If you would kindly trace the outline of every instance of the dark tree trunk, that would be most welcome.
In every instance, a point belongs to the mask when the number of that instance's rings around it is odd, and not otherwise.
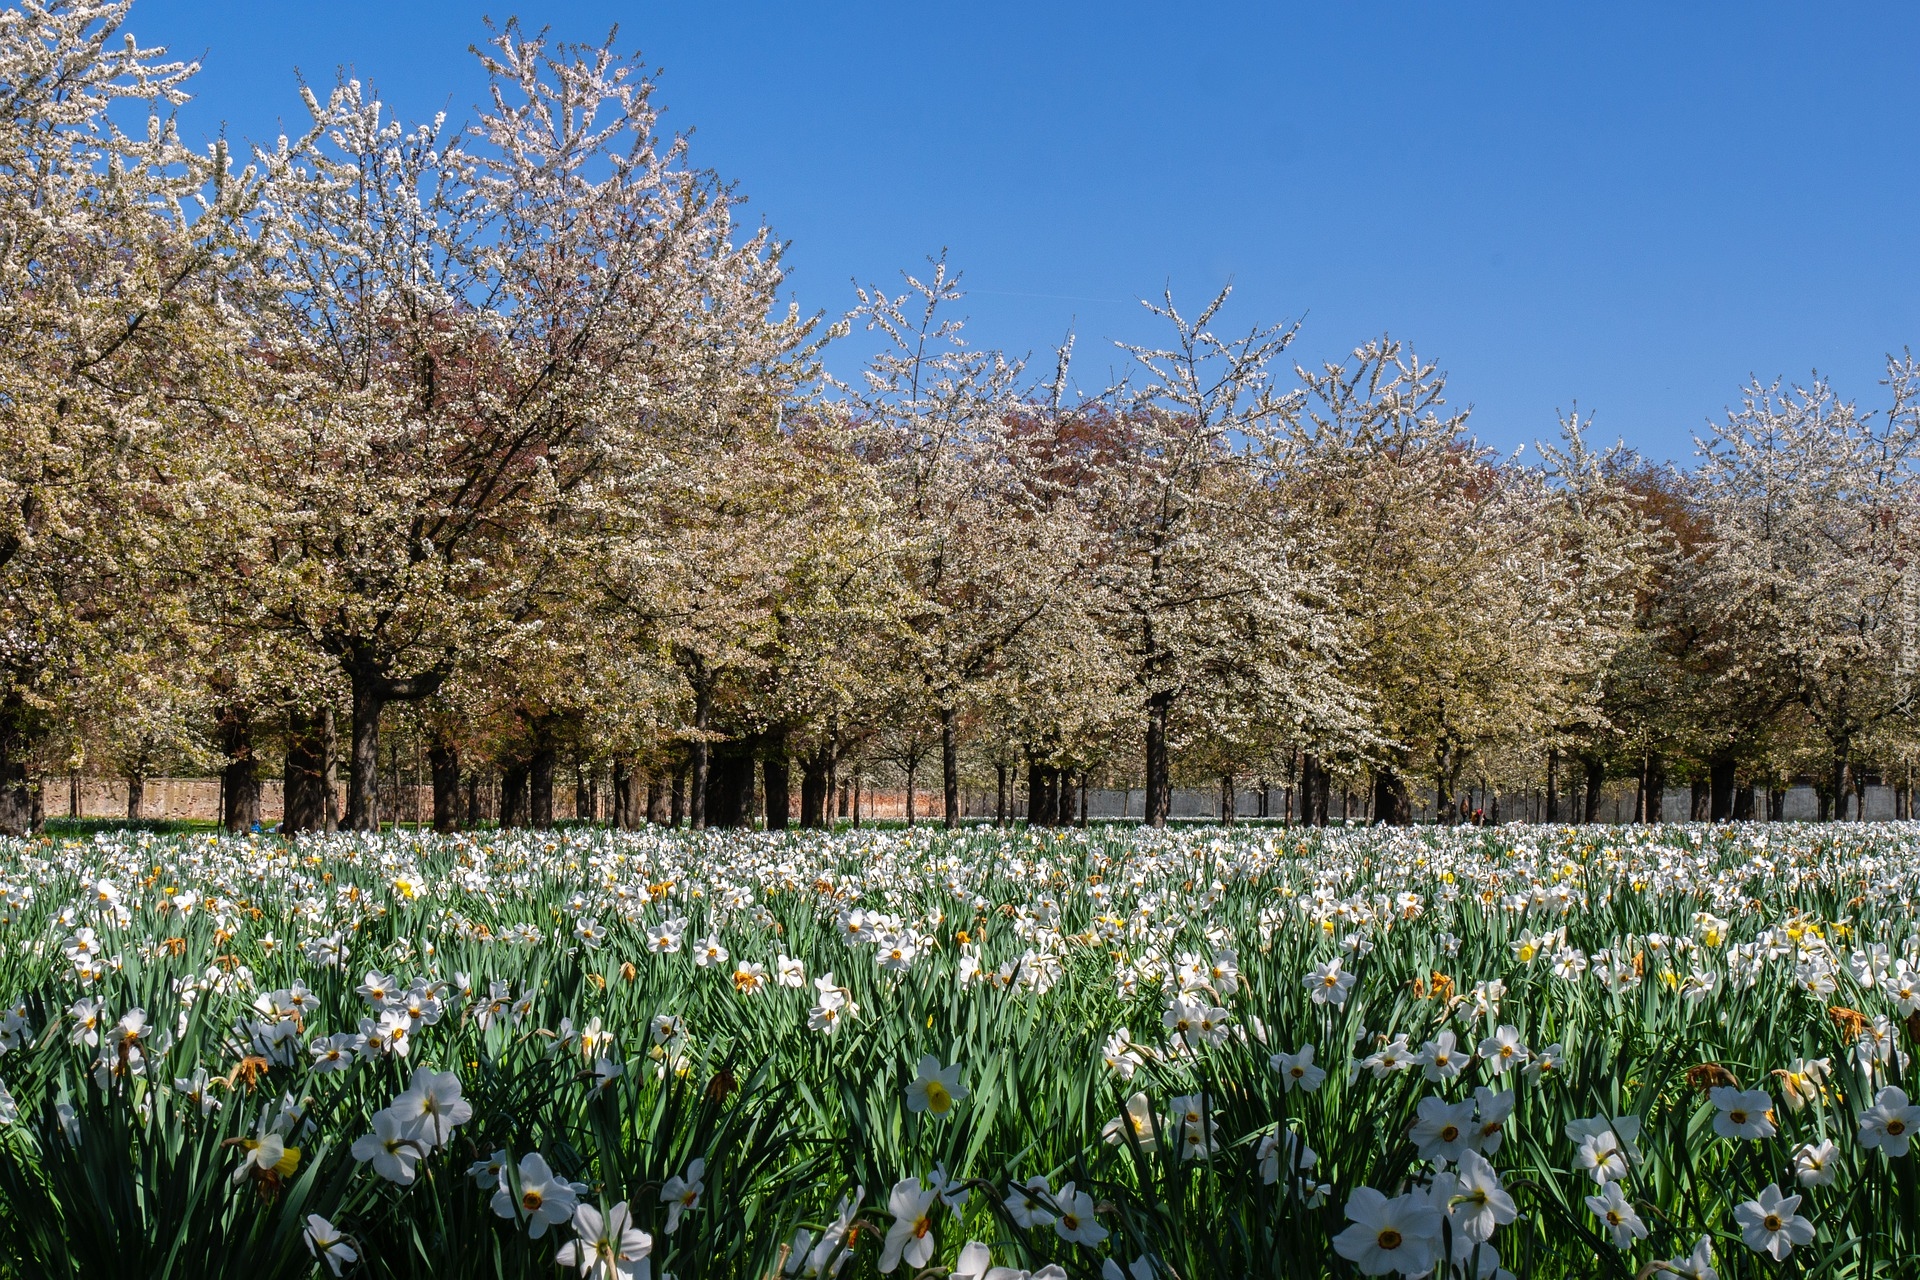
[[[320,781],[322,796],[322,830],[330,833],[340,830],[342,819],[342,799],[337,771],[338,743],[336,720],[333,707],[327,703],[319,711]]]
[[[710,753],[707,773],[708,783],[704,798],[703,814],[706,826],[712,828],[735,828],[749,825],[753,787],[753,767],[752,744],[744,739],[723,743],[721,749]]]
[[[1041,762],[1036,757],[1029,757],[1029,801],[1028,824],[1032,826],[1049,827],[1060,825],[1062,818],[1062,805],[1060,789],[1060,769]]]
[[[575,820],[582,822],[596,822],[599,816],[596,811],[596,789],[591,769],[581,762],[576,760],[575,769]]]
[[[1237,817],[1237,790],[1235,777],[1228,775],[1223,775],[1220,781],[1220,807],[1222,824],[1229,826],[1235,825]]]
[[[633,769],[630,761],[624,758],[616,758],[612,765],[612,817],[614,827],[625,830],[633,829],[638,825],[635,798]]]
[[[1550,748],[1548,755],[1546,789],[1546,805],[1545,822],[1550,823],[1557,823],[1559,819],[1559,768],[1560,756],[1557,748]]]
[[[829,807],[833,799],[829,791],[828,769],[825,751],[819,751],[803,760],[800,809],[800,824],[806,829],[824,829],[830,825]]]
[[[290,710],[287,715],[287,738],[283,776],[283,809],[282,832],[289,835],[324,830],[326,815],[325,773],[328,760],[320,713]]]
[[[1584,759],[1585,775],[1585,790],[1584,823],[1593,824],[1598,821],[1600,804],[1605,784],[1605,768],[1603,760],[1595,755]]]
[[[943,814],[943,825],[950,829],[958,827],[960,815],[959,794],[960,787],[957,751],[957,711],[951,706],[941,708],[941,747]]]
[[[1168,730],[1173,697],[1172,690],[1159,690],[1148,697],[1145,742],[1145,824],[1152,827],[1164,827],[1170,814],[1171,794]]]
[[[25,835],[33,824],[35,786],[29,775],[29,765],[33,749],[41,730],[39,713],[17,695],[8,695],[0,704],[0,835]]]
[[[543,744],[535,748],[528,767],[528,783],[530,798],[529,818],[532,826],[539,829],[550,829],[554,820],[554,775],[557,753],[551,745]]]
[[[997,762],[995,766],[996,774],[996,792],[995,825],[998,829],[1008,825],[1008,770],[1005,762]]]
[[[219,745],[226,762],[222,774],[222,824],[229,833],[247,832],[259,822],[260,800],[258,764],[254,754],[250,709],[240,705],[229,705],[221,709],[217,732]]]
[[[1788,793],[1785,787],[1774,786],[1768,789],[1768,811],[1767,818],[1769,822],[1784,822],[1784,805]]]
[[[1706,779],[1695,777],[1690,784],[1690,821],[1709,821],[1711,813],[1711,783]]]
[[[1331,780],[1330,773],[1317,756],[1309,753],[1303,755],[1301,767],[1300,798],[1301,822],[1305,826],[1324,827],[1328,824]]]
[[[1732,817],[1736,821],[1754,821],[1756,814],[1756,788],[1749,784],[1739,788],[1735,794]]]
[[[687,782],[690,766],[683,764],[675,770],[671,778],[670,797],[669,826],[676,829],[681,827],[686,818],[686,800]]]
[[[646,788],[646,820],[649,824],[664,825],[668,824],[667,790],[655,773],[649,770]]]
[[[127,816],[130,821],[137,821],[141,820],[144,801],[144,786],[145,778],[139,774],[133,774],[128,777]]]
[[[460,763],[458,748],[449,740],[438,737],[428,748],[427,756],[432,789],[434,831],[445,834],[457,830],[461,826]]]
[[[766,830],[771,831],[786,830],[791,820],[791,781],[786,729],[782,728],[773,732],[767,740],[762,765]]]
[[[525,827],[530,820],[528,798],[530,769],[526,761],[514,760],[502,765],[499,824],[502,829]]]
[[[1656,752],[1649,756],[1646,768],[1646,788],[1645,821],[1652,825],[1664,822],[1664,796],[1667,784],[1667,778],[1664,757]]]
[[[384,675],[373,658],[355,657],[342,663],[350,679],[352,692],[352,723],[346,828],[358,831],[378,830],[378,751],[379,721],[385,706],[392,702],[418,701],[435,693],[445,679],[445,671],[430,671],[399,678]]]
[[[349,831],[377,831],[378,745],[379,720],[385,704],[376,678],[355,673],[352,682],[352,704],[347,811],[344,825]]]
[[[711,710],[711,684],[702,678],[695,685],[694,737],[691,743],[690,824],[693,830],[705,829],[709,819],[708,809],[711,765],[711,748],[706,736]]]
[[[463,807],[462,824],[470,829],[478,827],[484,817],[481,796],[481,779],[477,770],[469,773],[465,781],[465,796]]]
[[[1709,760],[1709,778],[1710,796],[1709,821],[1724,822],[1732,819],[1736,784],[1735,761],[1732,755],[1721,752]]]
[[[1391,768],[1375,770],[1373,790],[1373,822],[1390,826],[1409,826],[1412,822],[1412,806],[1410,794],[1403,779]]]

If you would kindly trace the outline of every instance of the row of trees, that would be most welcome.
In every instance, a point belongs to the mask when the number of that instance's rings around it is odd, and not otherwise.
[[[300,92],[309,127],[245,153],[187,147],[172,123],[195,68],[124,37],[127,2],[41,0],[0,15],[0,695],[0,831],[30,824],[37,776],[220,770],[231,824],[251,821],[263,775],[283,775],[289,829],[373,826],[394,708],[432,779],[436,823],[473,821],[483,779],[504,822],[550,818],[556,772],[610,777],[615,820],[720,825],[827,821],[843,778],[884,769],[936,781],[950,822],[963,785],[1024,792],[1032,821],[1061,821],[1087,782],[1144,786],[1148,821],[1164,821],[1175,779],[1282,781],[1321,822],[1335,789],[1364,791],[1377,820],[1409,821],[1416,791],[1452,815],[1465,791],[1583,790],[1590,814],[1608,780],[1635,779],[1646,819],[1669,781],[1696,781],[1715,818],[1773,810],[1789,778],[1812,776],[1831,811],[1872,772],[1904,779],[1914,752],[1912,539],[1920,366],[1889,361],[1887,406],[1868,414],[1824,385],[1751,387],[1682,471],[1592,447],[1576,416],[1530,459],[1477,445],[1435,365],[1385,338],[1317,370],[1291,364],[1292,326],[1223,330],[1220,297],[1195,315],[1155,305],[1165,344],[1129,350],[1122,380],[1091,395],[1075,389],[1068,343],[1044,372],[965,343],[945,259],[829,326],[780,304],[782,244],[737,222],[738,195],[659,128],[654,86],[612,46],[557,45],[508,23],[478,53],[491,90],[473,125],[400,123],[358,82]],[[822,374],[820,352],[856,328],[879,352],[850,386]]]

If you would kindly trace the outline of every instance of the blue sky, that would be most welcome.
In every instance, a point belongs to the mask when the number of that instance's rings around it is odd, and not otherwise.
[[[972,341],[1045,358],[1069,325],[1079,333],[1079,381],[1097,388],[1117,362],[1111,340],[1150,340],[1157,332],[1135,300],[1168,288],[1194,308],[1231,279],[1227,324],[1305,318],[1296,356],[1317,363],[1384,331],[1440,362],[1482,439],[1506,449],[1554,433],[1556,409],[1595,413],[1597,431],[1658,457],[1685,458],[1694,431],[1733,400],[1747,377],[1804,379],[1816,368],[1862,404],[1879,404],[1883,354],[1920,341],[1918,6],[1658,3],[1281,5],[728,3],[387,1],[137,0],[131,29],[206,63],[185,132],[265,139],[299,118],[293,70],[321,83],[346,66],[406,114],[469,113],[480,86],[467,46],[483,37],[482,14],[550,26],[557,37],[598,40],[612,24],[658,68],[670,126],[695,129],[695,157],[733,181],[791,248],[793,294],[806,309],[846,310],[855,278],[888,284],[944,246],[965,274]]]

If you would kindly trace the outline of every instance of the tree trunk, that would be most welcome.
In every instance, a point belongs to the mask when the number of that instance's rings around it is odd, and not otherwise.
[[[128,776],[127,809],[128,820],[137,822],[141,819],[144,800],[144,777],[137,773]]]
[[[283,779],[283,808],[282,833],[290,835],[323,830],[326,817],[325,773],[327,761],[320,712],[291,709],[287,712],[286,745]]]
[[[1600,804],[1605,784],[1605,763],[1599,756],[1589,756],[1584,759],[1585,785],[1584,810],[1583,819],[1586,824],[1593,824],[1598,821]]]
[[[1147,719],[1145,739],[1145,824],[1160,829],[1165,826],[1170,815],[1171,795],[1168,732],[1173,695],[1172,690],[1158,690],[1147,699]]]
[[[377,831],[378,747],[379,720],[386,703],[376,676],[356,669],[352,674],[352,702],[347,811],[344,826],[353,831]]]
[[[674,829],[680,828],[686,817],[686,794],[689,765],[683,764],[674,771],[671,779],[670,792],[669,826]]]
[[[825,829],[831,825],[830,807],[834,799],[829,790],[829,785],[826,753],[823,749],[804,759],[802,763],[800,814],[801,826],[808,829]]]
[[[484,818],[483,806],[480,794],[481,788],[481,778],[478,770],[469,773],[465,781],[465,796],[463,804],[463,825],[471,829],[477,828]]]
[[[1729,821],[1733,816],[1735,785],[1735,760],[1730,753],[1718,753],[1709,760],[1709,775],[1710,797],[1709,820],[1715,822]]]
[[[528,776],[531,824],[538,829],[550,829],[554,821],[554,775],[557,752],[553,746],[544,742],[535,749],[529,763]]]
[[[959,793],[960,786],[957,753],[957,710],[951,706],[941,707],[941,753],[943,808],[943,825],[949,829],[957,828],[960,818]]]
[[[1547,764],[1546,797],[1546,806],[1545,821],[1550,824],[1559,822],[1559,767],[1560,755],[1557,747],[1549,749]]]
[[[996,828],[1005,828],[1008,824],[1008,770],[1005,762],[996,762],[996,793],[995,824]]]
[[[791,782],[786,729],[780,728],[770,734],[764,753],[762,769],[763,776],[765,821],[767,831],[787,830],[791,819]]]
[[[460,763],[458,750],[450,740],[437,737],[428,748],[427,756],[432,787],[434,831],[444,834],[460,828]]]
[[[597,822],[596,803],[596,791],[592,771],[583,762],[576,760],[575,767],[575,820],[579,822]]]
[[[693,830],[705,829],[708,821],[707,803],[710,780],[710,746],[706,737],[711,707],[711,685],[704,679],[695,684],[694,736],[691,746],[691,805],[690,824]]]
[[[735,739],[723,744],[723,749],[711,753],[708,768],[708,785],[705,797],[704,820],[708,828],[737,828],[750,825],[752,804],[754,763],[752,742],[747,739]]]
[[[631,762],[623,757],[617,757],[612,763],[612,819],[614,827],[624,830],[634,829],[637,825],[634,798],[634,780]]]
[[[1768,789],[1768,808],[1767,821],[1772,822],[1784,822],[1784,806],[1788,792],[1786,787],[1773,786]]]
[[[335,714],[331,703],[321,706],[319,714],[320,784],[322,796],[322,830],[330,833],[340,830],[342,816],[340,787],[337,772],[338,743]]]
[[[1752,784],[1739,787],[1736,791],[1733,804],[1732,817],[1734,821],[1754,821],[1756,814],[1756,789]]]
[[[1223,775],[1220,781],[1220,808],[1222,825],[1234,826],[1237,818],[1237,796],[1236,781],[1232,775]]]
[[[222,774],[222,824],[229,833],[244,833],[258,824],[260,811],[258,765],[254,755],[250,710],[242,705],[229,705],[221,709],[217,732],[220,748],[226,761]]]
[[[1693,821],[1709,821],[1711,813],[1711,788],[1709,780],[1697,777],[1690,781],[1690,809],[1689,818]]]
[[[1391,767],[1375,770],[1373,792],[1373,821],[1378,824],[1400,827],[1412,825],[1412,806],[1410,794],[1403,779]]]
[[[1664,757],[1656,752],[1649,755],[1646,765],[1647,793],[1645,809],[1645,822],[1658,825],[1664,821],[1664,796],[1667,780]]]
[[[1330,773],[1318,757],[1310,753],[1304,753],[1300,773],[1300,813],[1302,826],[1325,827],[1329,818]]]
[[[905,804],[905,812],[906,826],[910,829],[914,827],[916,818],[915,808],[916,794],[916,775],[918,763],[918,756],[908,758],[905,774],[906,789]]]
[[[525,761],[513,760],[502,766],[499,825],[503,830],[527,826],[529,815],[528,808],[529,766]]]
[[[666,791],[657,775],[649,770],[646,788],[646,822],[655,825],[666,825],[668,821],[668,813]]]

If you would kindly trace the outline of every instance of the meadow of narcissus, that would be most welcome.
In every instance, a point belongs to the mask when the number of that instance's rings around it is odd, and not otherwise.
[[[122,834],[0,843],[0,1275],[849,1277],[1582,1276],[1920,1275],[1920,1206],[1907,1076],[1920,1020],[1920,826],[1783,824],[1615,828],[731,833],[565,831],[276,839]]]

